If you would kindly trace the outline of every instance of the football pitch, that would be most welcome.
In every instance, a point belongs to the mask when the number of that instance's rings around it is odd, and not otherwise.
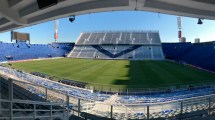
[[[215,74],[214,74],[201,70],[185,65],[181,65],[173,62],[167,61],[140,61],[118,60],[100,60],[82,59],[78,59],[60,58],[62,59],[39,60],[35,61],[21,62],[12,63],[12,67],[20,70],[24,70],[27,72],[38,72],[50,75],[51,76],[55,76],[59,79],[67,79],[84,82],[88,83],[89,86],[93,86],[97,88],[107,87],[114,88],[148,88],[174,86],[186,85],[191,84],[199,83],[214,82],[215,78]]]

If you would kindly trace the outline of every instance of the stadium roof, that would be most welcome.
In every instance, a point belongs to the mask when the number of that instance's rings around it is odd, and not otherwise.
[[[192,17],[199,18],[211,19],[215,20],[215,0],[58,0],[58,3],[52,6],[43,9],[39,9],[38,5],[37,0],[0,0],[0,32],[8,31],[9,30],[19,28],[44,22],[65,17],[68,17],[74,15],[78,15],[91,13],[108,11],[127,10],[134,10],[158,12],[163,13],[176,15]],[[38,0],[43,2],[46,0]],[[54,0],[48,0],[51,1],[56,1]]]

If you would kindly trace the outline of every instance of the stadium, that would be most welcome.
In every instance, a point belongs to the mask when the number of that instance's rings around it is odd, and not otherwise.
[[[93,120],[134,120],[138,119],[147,120],[215,120],[215,41],[200,42],[197,38],[194,43],[186,41],[182,35],[181,17],[177,17],[179,42],[163,42],[160,31],[152,30],[106,30],[81,32],[75,42],[58,42],[58,19],[70,16],[69,21],[73,23],[78,15],[101,12],[127,10],[143,11],[147,11],[198,18],[198,24],[203,24],[203,18],[214,20],[214,3],[209,1],[192,0],[180,2],[176,0],[169,1],[163,0],[100,0],[73,1],[75,2],[62,0],[2,0],[0,3],[0,32],[5,32],[10,31],[11,42],[0,42],[0,112],[0,120],[78,120],[86,119]],[[55,42],[47,44],[32,44],[31,33],[17,32],[14,30],[49,21],[55,19],[54,34]]]

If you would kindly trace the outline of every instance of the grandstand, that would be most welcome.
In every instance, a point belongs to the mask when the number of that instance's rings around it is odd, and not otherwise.
[[[143,60],[161,60],[164,58],[162,50],[160,37],[158,32],[154,31],[114,31],[116,32],[111,31],[109,32],[95,32],[81,33],[81,34],[75,45],[74,49],[68,54],[68,57],[75,58],[82,58],[101,59],[122,59]]]
[[[215,43],[213,40],[213,42],[195,43],[163,43],[162,46],[166,59],[168,59],[173,60],[178,62],[192,65],[199,68],[215,72],[215,52]]]
[[[65,57],[73,47],[74,45],[74,43],[60,43],[42,44],[29,44],[25,42],[18,41],[17,43],[6,43],[0,42],[0,62],[11,61],[24,60],[31,59],[35,59],[60,57]]]

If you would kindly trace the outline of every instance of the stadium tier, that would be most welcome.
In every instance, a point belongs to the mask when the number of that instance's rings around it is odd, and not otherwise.
[[[193,65],[193,66],[202,68],[210,71],[214,71],[215,73],[215,42],[206,42],[204,43],[193,43],[195,44],[189,43],[163,43],[162,45],[163,49],[166,59],[170,59],[182,63]]]
[[[98,116],[119,119],[147,119],[145,120],[156,118],[171,118],[169,119],[184,117],[189,117],[206,114],[209,110],[215,106],[215,101],[214,97],[215,87],[213,86],[205,86],[188,89],[187,88],[175,90],[161,91],[160,92],[156,91],[148,93],[142,94],[137,94],[131,95],[126,92],[124,94],[96,92],[92,92],[87,89],[77,88],[79,87],[68,86],[43,78],[9,68],[0,66],[0,70],[4,72],[5,74],[9,74],[13,76],[13,78],[20,78],[27,82],[13,81],[14,94],[16,99],[32,99],[37,101],[50,100],[53,102],[66,102],[68,99],[74,110],[81,111],[81,117],[96,117],[93,119],[99,119]],[[4,80],[0,80],[2,87],[0,90],[4,92],[3,96],[7,97],[9,90],[7,89],[11,81]],[[43,108],[37,108],[43,111],[47,110],[45,106],[40,106]],[[33,107],[29,105],[25,105],[24,108],[30,109]],[[51,90],[59,91],[62,94],[57,94],[57,93]],[[48,89],[49,96],[46,91],[44,88]],[[17,104],[16,107],[20,107],[22,105]],[[70,97],[65,99],[64,95]],[[55,98],[61,98],[58,100]],[[43,112],[38,114],[44,114]],[[22,112],[28,114],[30,113]],[[52,98],[48,97],[52,96]]]
[[[0,45],[0,60],[1,62],[8,61],[22,60],[31,59],[45,58],[58,57],[65,57],[68,53],[73,48],[74,44],[75,43],[61,43],[43,44],[28,44],[25,42],[9,43],[5,43],[1,42]]]
[[[160,37],[158,32],[150,31],[140,31],[138,32],[134,31],[126,32],[120,31],[122,32],[102,32],[82,33],[76,43],[74,48],[67,57],[78,58],[83,58],[104,59],[125,59],[142,60],[146,59],[151,60],[160,60],[164,59],[162,50]]]

